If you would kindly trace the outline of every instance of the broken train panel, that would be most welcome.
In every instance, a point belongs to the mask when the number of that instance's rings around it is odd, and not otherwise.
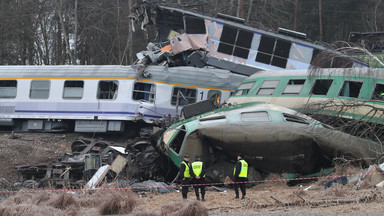
[[[323,168],[331,167],[333,158],[345,156],[370,165],[381,153],[381,146],[376,143],[333,130],[317,121],[309,117],[289,109],[269,104],[253,102],[225,107],[217,110],[187,119],[170,127],[159,141],[158,146],[172,161],[175,165],[179,166],[184,154],[201,156],[208,168],[207,177],[211,180],[224,180],[225,176],[231,176],[235,157],[239,153],[244,153],[246,161],[254,168],[253,172],[255,176],[257,171],[263,173],[290,173],[307,174],[316,172]]]
[[[71,153],[64,153],[59,160],[54,162],[37,164],[19,165],[15,167],[24,179],[20,186],[33,188],[36,187],[53,187],[57,188],[70,186],[80,188],[86,184],[102,166],[109,166],[111,171],[108,172],[106,176],[104,176],[106,181],[111,181],[120,175],[123,176],[127,176],[126,170],[126,166],[128,158],[124,147],[115,146],[111,143],[107,141],[82,138],[80,138],[73,142],[71,147],[72,151]]]

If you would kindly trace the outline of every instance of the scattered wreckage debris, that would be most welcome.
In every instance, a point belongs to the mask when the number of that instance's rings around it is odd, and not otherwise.
[[[110,167],[111,172],[104,173],[108,179],[112,180],[122,172],[126,162],[126,154],[123,147],[113,146],[111,142],[101,140],[87,139],[84,138],[75,140],[71,145],[72,153],[64,153],[61,157],[58,162],[37,164],[33,165],[20,165],[16,166],[17,171],[23,176],[24,181],[22,186],[29,188],[34,187],[63,187],[67,186],[76,187],[81,187],[94,176],[94,175],[101,167],[106,166]]]
[[[149,180],[141,182],[131,184],[132,190],[134,192],[156,192],[161,194],[163,193],[167,193],[176,192],[177,190],[173,187],[171,187],[163,182],[157,182],[152,180]]]
[[[139,182],[151,179],[160,182],[165,181],[173,176],[176,169],[172,169],[174,165],[169,166],[168,160],[158,151],[150,137],[143,137],[129,140],[126,147],[114,146],[112,142],[84,138],[80,138],[74,141],[71,146],[72,153],[64,153],[57,162],[36,164],[22,165],[16,166],[16,170],[23,176],[23,182],[18,186],[27,188],[50,187],[56,188],[69,186],[74,187],[92,189],[96,187],[105,180],[109,182],[117,180],[122,181],[123,186],[127,186],[126,180]]]
[[[384,184],[384,163],[378,165],[376,164],[371,165],[367,168],[359,172],[352,175],[342,176],[333,179],[325,183],[324,186],[325,188],[329,188],[334,184],[339,183],[337,184],[345,185],[350,184],[355,185],[357,190],[371,188],[375,187],[379,188],[383,188]]]

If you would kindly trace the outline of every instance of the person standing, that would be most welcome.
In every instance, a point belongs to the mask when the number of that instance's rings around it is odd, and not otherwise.
[[[245,183],[246,182],[248,181],[247,177],[248,173],[248,164],[244,159],[244,154],[240,153],[237,157],[237,162],[235,166],[233,175],[234,179],[234,188],[236,196],[235,199],[239,199],[239,192],[238,188],[240,187],[242,194],[242,198],[240,199],[244,199],[246,194],[246,190]]]
[[[190,181],[191,183],[190,166],[189,161],[189,157],[188,155],[184,155],[183,160],[180,165],[179,172],[180,177],[182,181],[182,197],[183,199],[187,199],[187,197]]]
[[[205,200],[205,168],[203,163],[200,159],[200,156],[195,156],[195,163],[194,161],[191,165],[191,173],[190,173],[193,178],[193,184],[198,184],[193,186],[197,200],[200,200],[199,192],[199,188],[200,188],[201,196],[203,203]]]

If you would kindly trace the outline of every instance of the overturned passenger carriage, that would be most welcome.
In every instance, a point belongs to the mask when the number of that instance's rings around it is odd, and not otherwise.
[[[382,151],[382,146],[372,141],[353,136],[336,130],[327,125],[321,123],[310,117],[287,108],[262,102],[250,102],[227,106],[213,111],[198,115],[172,125],[163,135],[157,145],[172,161],[176,166],[180,165],[183,155],[201,156],[207,167],[207,178],[215,181],[219,180],[223,181],[226,176],[232,176],[233,164],[237,154],[243,153],[251,168],[250,179],[256,180],[259,173],[283,173],[310,174],[332,166],[333,158],[344,157],[359,161],[364,164],[372,164]]]
[[[194,12],[177,8],[160,5],[153,6],[144,4],[135,7],[133,12],[137,15],[131,18],[140,23],[142,27],[151,24],[155,24],[157,29],[156,42],[161,43],[165,43],[169,41],[173,57],[179,57],[187,65],[197,67],[212,66],[232,71],[232,72],[249,76],[261,70],[288,70],[307,69],[313,66],[324,68],[338,68],[365,67],[367,66],[347,55],[337,51],[328,48],[323,44],[311,42],[306,38],[306,34],[282,28],[279,28],[278,32],[274,32],[255,27],[245,23],[244,19],[223,14],[218,14],[216,18],[207,16]],[[146,51],[142,53],[141,61],[146,57],[153,59],[153,55]],[[324,58],[317,58],[320,56]]]

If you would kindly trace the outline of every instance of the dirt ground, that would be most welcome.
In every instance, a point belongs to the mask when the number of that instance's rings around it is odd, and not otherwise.
[[[334,184],[331,188],[325,189],[322,184],[328,180],[323,179],[318,181],[299,184],[291,187],[282,182],[269,182],[260,184],[248,189],[246,199],[242,200],[235,200],[233,189],[228,188],[224,191],[218,191],[209,186],[206,196],[206,202],[200,202],[206,209],[209,215],[229,215],[242,213],[251,215],[257,212],[271,213],[298,212],[306,212],[326,214],[331,213],[375,213],[379,214],[384,212],[382,205],[384,198],[384,192],[382,188],[378,188],[368,187],[367,189],[357,190],[355,185],[349,185],[343,186],[339,184]],[[0,135],[0,150],[1,154],[0,161],[0,179],[5,178],[8,182],[15,183],[21,178],[14,169],[15,165],[32,164],[55,161],[65,152],[70,152],[70,146],[73,141],[81,136],[77,134],[25,133],[15,134],[12,136],[10,132],[2,132]],[[194,192],[190,191],[187,201],[182,201],[180,192],[165,194],[160,194],[155,192],[141,193],[135,193],[137,203],[132,212],[135,215],[151,215],[160,214],[164,207],[173,203],[176,205],[181,202],[191,202],[195,200]],[[122,137],[113,136],[106,138],[120,145],[124,146],[126,141]],[[0,195],[3,201],[9,199],[9,195]],[[344,172],[356,172],[356,170],[339,170],[340,174]]]
[[[206,202],[201,203],[207,208],[209,215],[236,215],[240,213],[247,215],[252,215],[257,212],[262,213],[270,213],[283,214],[289,212],[308,212],[321,214],[342,213],[352,213],[356,214],[361,213],[368,213],[379,214],[384,212],[383,205],[383,191],[375,189],[356,190],[351,186],[344,186],[336,185],[326,190],[315,182],[310,190],[304,191],[303,188],[309,185],[301,186],[300,185],[291,187],[281,184],[276,185],[264,183],[247,190],[247,196],[245,200],[234,199],[234,191],[230,189],[224,192],[212,191],[208,191],[206,195]],[[161,211],[161,207],[170,203],[175,203],[181,201],[181,193],[159,194],[148,194],[148,196],[138,198],[138,205],[135,211],[139,212],[143,209],[145,209],[157,212]],[[188,200],[195,200],[194,192],[190,191]]]

